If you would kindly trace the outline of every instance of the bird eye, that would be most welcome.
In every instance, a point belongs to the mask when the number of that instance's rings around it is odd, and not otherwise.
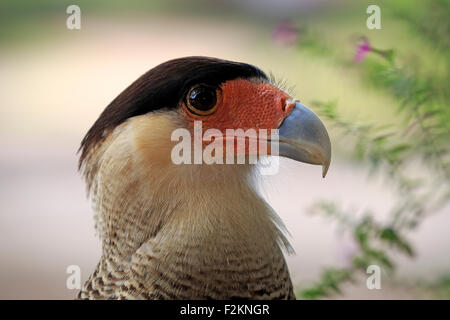
[[[192,88],[189,92],[187,96],[187,106],[189,110],[193,113],[197,115],[207,115],[211,114],[215,111],[217,103],[217,97],[216,88],[210,86],[204,85],[199,85]]]

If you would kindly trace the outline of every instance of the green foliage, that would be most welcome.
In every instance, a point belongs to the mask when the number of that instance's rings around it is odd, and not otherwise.
[[[315,204],[311,209],[311,213],[316,214],[320,214],[337,222],[340,227],[351,231],[355,240],[359,246],[359,251],[353,258],[349,267],[343,268],[326,268],[322,274],[320,280],[310,287],[302,290],[298,292],[297,296],[303,299],[315,299],[324,297],[334,293],[340,293],[339,287],[343,282],[350,281],[354,278],[354,274],[358,272],[365,272],[368,266],[374,264],[378,265],[388,271],[392,271],[395,267],[392,259],[387,252],[396,251],[411,256],[415,255],[406,238],[401,234],[401,230],[397,229],[389,224],[382,224],[374,220],[372,212],[367,211],[358,219],[352,218],[351,212],[347,212],[332,202],[328,201],[322,201]]]
[[[331,268],[323,271],[321,277],[322,281],[309,288],[298,293],[297,296],[301,299],[317,299],[324,296],[334,293],[341,293],[339,286],[340,283],[351,280],[352,271],[343,269],[335,269]]]
[[[389,271],[396,269],[390,254],[397,252],[410,256],[414,256],[414,251],[405,236],[416,228],[428,216],[438,211],[449,203],[450,197],[449,183],[450,179],[450,95],[448,89],[450,64],[448,60],[445,67],[447,71],[439,74],[428,74],[415,65],[397,62],[396,51],[402,49],[379,50],[372,46],[369,55],[362,64],[356,64],[352,67],[359,73],[363,82],[377,90],[389,93],[398,102],[395,108],[398,116],[403,122],[395,125],[370,123],[358,124],[344,118],[339,114],[336,101],[315,101],[313,105],[321,117],[339,133],[344,141],[352,141],[354,145],[352,155],[355,160],[370,164],[370,173],[378,172],[384,175],[386,183],[396,191],[396,200],[389,212],[387,221],[382,223],[374,219],[375,215],[368,208],[360,218],[329,201],[321,201],[312,207],[311,212],[334,220],[338,226],[351,232],[360,249],[347,268],[327,268],[317,283],[298,292],[298,296],[305,299],[317,299],[338,292],[341,284],[352,279],[355,273],[364,272],[369,265],[376,264]],[[434,41],[439,49],[448,52],[448,32],[443,34],[442,29],[448,28],[448,14],[439,28],[433,21],[432,26],[417,25],[417,21],[408,19],[409,13],[405,13],[404,19],[411,22],[413,28]],[[328,54],[330,50],[311,36],[300,48]],[[432,7],[449,6],[443,1],[431,1]],[[421,15],[420,19],[426,19]]]
[[[405,21],[412,30],[432,43],[437,49],[448,52],[450,49],[450,39],[448,35],[450,34],[450,21],[449,17],[450,9],[450,2],[447,0],[415,1],[411,5],[411,0],[397,0],[389,3],[394,16]]]
[[[440,299],[450,300],[450,275],[446,275],[439,278],[436,282],[432,284],[427,286],[432,292],[434,294],[435,298]]]

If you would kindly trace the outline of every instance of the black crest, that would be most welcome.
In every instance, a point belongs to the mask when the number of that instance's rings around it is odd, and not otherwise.
[[[107,106],[87,133],[81,143],[80,167],[87,154],[89,149],[104,138],[104,132],[114,128],[130,118],[163,108],[172,109],[176,108],[193,85],[201,83],[217,86],[226,81],[241,78],[245,79],[254,78],[267,79],[266,73],[251,65],[208,57],[192,56],[171,60],[159,65],[145,73],[128,87]]]

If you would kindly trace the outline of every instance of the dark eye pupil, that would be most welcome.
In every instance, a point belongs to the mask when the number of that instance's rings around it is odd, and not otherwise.
[[[189,101],[192,107],[202,111],[206,111],[212,108],[216,105],[217,100],[216,93],[215,89],[210,87],[204,86],[200,86],[191,90],[189,97]]]

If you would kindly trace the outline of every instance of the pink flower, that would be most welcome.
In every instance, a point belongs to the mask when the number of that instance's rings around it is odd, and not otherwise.
[[[372,50],[370,43],[367,38],[363,38],[365,37],[361,38],[357,48],[357,50],[354,57],[354,61],[355,63],[359,63],[363,61],[368,53]]]
[[[299,34],[299,29],[289,20],[283,20],[278,23],[272,34],[272,39],[274,42],[279,44],[283,46],[287,46],[289,47],[294,45],[297,41]]]

